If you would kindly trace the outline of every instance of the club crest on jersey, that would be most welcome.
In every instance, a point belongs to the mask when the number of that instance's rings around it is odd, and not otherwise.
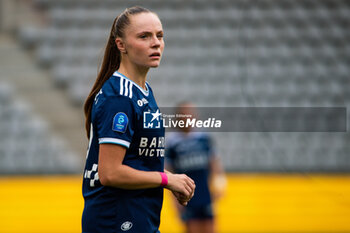
[[[146,111],[144,112],[143,121],[143,127],[146,129],[154,129],[161,128],[161,114],[158,108],[156,112],[151,112],[151,110]]]
[[[116,114],[113,119],[113,123],[112,130],[118,132],[124,133],[126,130],[128,123],[128,118],[126,114],[122,112],[120,112]]]
[[[132,222],[128,221],[124,222],[121,226],[121,230],[123,231],[127,231],[131,229],[133,225]]]

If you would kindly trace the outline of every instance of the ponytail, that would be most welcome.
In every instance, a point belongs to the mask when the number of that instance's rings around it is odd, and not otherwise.
[[[128,8],[114,20],[109,37],[105,50],[103,59],[101,67],[96,80],[84,104],[84,111],[86,120],[85,123],[85,127],[88,139],[90,137],[91,113],[94,100],[95,96],[99,92],[103,85],[112,75],[115,71],[119,69],[120,64],[121,60],[121,55],[119,50],[114,40],[118,37],[122,38],[124,35],[125,26],[130,24],[129,16],[132,15],[144,12],[150,12],[149,10],[138,6]]]

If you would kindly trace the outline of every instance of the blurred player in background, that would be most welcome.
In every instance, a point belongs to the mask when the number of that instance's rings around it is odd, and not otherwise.
[[[86,118],[86,128],[89,140],[89,144],[83,182],[83,193],[85,204],[82,219],[82,231],[88,233],[96,232],[109,233],[123,232],[134,233],[159,233],[160,215],[163,199],[163,187],[167,188],[173,192],[180,204],[186,205],[193,195],[195,186],[194,181],[184,174],[180,175],[173,174],[164,170],[164,129],[160,115],[159,109],[154,98],[152,89],[145,80],[150,67],[158,67],[164,46],[162,25],[157,15],[142,7],[133,7],[127,9],[115,19],[110,34],[100,72],[84,107]]]
[[[182,219],[185,223],[187,233],[215,233],[213,206],[213,201],[218,198],[223,194],[226,185],[226,181],[222,167],[219,158],[216,153],[212,140],[207,133],[200,132],[196,132],[196,130],[190,127],[179,127],[177,132],[168,133],[166,140],[166,162],[167,166],[170,171],[184,173],[193,179],[196,184],[196,190],[193,197],[186,207],[181,206],[177,204],[178,209]],[[196,118],[195,106],[189,102],[181,102],[176,109],[177,120],[185,120],[191,118]]]

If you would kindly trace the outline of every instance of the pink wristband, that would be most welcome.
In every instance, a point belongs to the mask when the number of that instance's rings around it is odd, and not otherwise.
[[[159,186],[163,187],[167,186],[168,182],[168,178],[166,174],[164,172],[160,172],[161,178],[162,178],[161,185]]]

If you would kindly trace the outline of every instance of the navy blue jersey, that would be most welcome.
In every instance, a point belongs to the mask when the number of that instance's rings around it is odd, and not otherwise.
[[[123,163],[138,170],[149,171],[164,171],[164,130],[159,110],[148,82],[145,90],[126,77],[116,71],[104,84],[102,88],[96,96],[93,104],[89,148],[87,156],[83,182],[83,195],[85,203],[82,221],[83,232],[101,232],[105,233],[114,232],[138,232],[153,233],[158,232],[160,221],[160,215],[163,199],[163,187],[147,189],[129,190],[105,186],[100,184],[98,172],[99,144],[105,143],[116,144],[127,148]]]
[[[196,185],[195,193],[193,197],[189,202],[187,206],[190,207],[198,207],[207,205],[211,203],[208,178],[209,178],[210,165],[210,161],[214,153],[212,142],[207,134],[198,132],[191,132],[187,134],[180,132],[175,132],[168,135],[166,141],[166,161],[176,173],[184,173],[193,179]]]

